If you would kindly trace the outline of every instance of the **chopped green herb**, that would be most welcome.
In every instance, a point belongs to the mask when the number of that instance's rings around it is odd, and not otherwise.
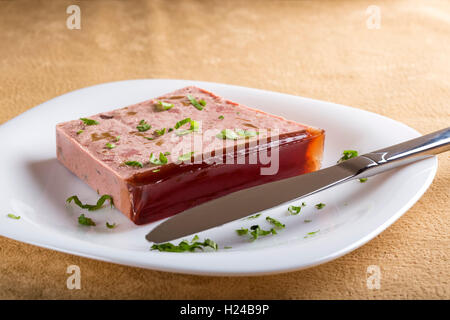
[[[110,224],[107,222],[106,223],[106,227],[110,229],[112,229],[116,227],[117,226],[116,223]]]
[[[224,118],[223,114],[222,116],[221,114],[218,118],[218,119],[223,120]]]
[[[197,121],[193,120],[190,123],[190,130],[195,131],[195,132],[198,131],[199,127],[199,123]]]
[[[225,246],[224,249],[231,249],[233,247],[229,246]]]
[[[305,219],[304,221],[305,223],[309,223],[313,221],[311,220],[309,220]]]
[[[337,161],[337,163],[341,163],[342,162],[358,156],[358,152],[354,150],[344,150],[342,154],[344,155]]]
[[[245,130],[239,129],[234,130],[234,131],[230,129],[225,129],[220,132],[220,133],[215,136],[220,139],[224,139],[237,140],[243,138],[247,138],[254,137],[260,133],[258,132]]]
[[[297,206],[291,205],[288,207],[288,212],[292,215],[296,215],[300,213],[301,209],[301,206]]]
[[[199,239],[198,235],[195,235],[191,241],[191,243],[195,242],[195,241],[199,240]]]
[[[170,109],[175,105],[161,101],[158,101],[156,105],[156,109],[160,111],[165,111]]]
[[[170,152],[164,152],[164,155],[167,156],[171,154]]]
[[[203,108],[206,104],[206,101],[202,100],[198,101],[191,95],[187,95],[187,97],[192,105],[199,110],[203,110]]]
[[[95,222],[90,218],[84,216],[86,215],[82,214],[78,217],[78,220],[79,224],[87,226],[96,226]]]
[[[361,178],[358,180],[362,183],[366,182],[368,179],[366,178]]]
[[[259,214],[256,214],[252,216],[245,218],[245,220],[249,220],[259,218],[257,217],[261,216],[261,213],[257,213]]]
[[[209,239],[205,239],[205,241],[203,243],[204,246],[209,247],[215,250],[218,250],[218,244],[215,242]]]
[[[147,131],[151,128],[151,124],[150,126],[145,120],[141,120],[139,123],[139,125],[135,128],[137,128],[139,132],[143,132]]]
[[[158,136],[161,136],[165,134],[166,128],[162,128],[164,129],[156,130],[155,129],[154,134]]]
[[[277,234],[276,230],[273,228],[272,228],[269,230],[264,230],[259,227],[259,225],[255,225],[250,228],[252,230],[250,233],[252,237],[252,240],[256,240],[259,236],[265,236],[271,234]]]
[[[248,234],[248,229],[242,228],[241,229],[237,229],[236,231],[239,236],[242,236]]]
[[[16,219],[17,220],[21,218],[20,216],[16,216],[16,215],[9,213],[11,214],[7,214],[8,217],[12,219]]]
[[[84,130],[80,130],[75,133],[78,135],[84,132]]]
[[[190,152],[179,156],[178,159],[178,161],[182,161],[182,162],[190,160],[194,153],[195,152]]]
[[[128,161],[124,162],[125,165],[130,166],[143,168],[143,164],[141,162],[137,161]]]
[[[238,130],[235,130],[238,135],[242,137],[248,138],[250,137],[254,137],[259,134],[259,132],[244,130],[240,129],[236,129]]]
[[[88,211],[94,211],[102,208],[103,205],[106,200],[109,200],[111,207],[113,206],[113,198],[109,195],[102,195],[99,199],[95,205],[85,204],[81,204],[83,203],[79,200],[78,196],[74,195],[66,199],[67,204],[68,203],[72,203],[70,202],[74,201],[76,205],[83,209],[88,209]]]
[[[178,130],[176,131],[176,135],[180,136],[188,134],[194,132],[198,131],[199,127],[199,123],[196,121],[189,118],[187,118],[179,122],[175,125],[176,130],[177,129],[181,126],[185,124],[189,122],[190,124],[190,128],[188,129]],[[190,120],[187,122],[186,121],[188,119]]]
[[[156,170],[152,170],[152,172],[156,173],[160,171],[160,169],[154,169]]]
[[[156,138],[150,137],[144,137],[145,139],[149,140],[153,140]]]
[[[162,153],[159,154],[159,159],[154,156],[153,153],[151,153],[149,162],[155,165],[162,165],[167,164],[168,160],[166,156]]]
[[[82,120],[84,124],[89,126],[93,125],[97,125],[100,123],[97,121],[92,119],[84,118],[80,118],[81,122]]]
[[[320,204],[316,204],[315,207],[320,210],[321,209],[325,207],[326,205],[323,203],[318,203]]]
[[[191,119],[190,118],[186,118],[184,119],[179,121],[175,124],[174,128],[177,129],[184,125],[184,124],[192,122],[191,121]]]
[[[115,144],[111,143],[106,143],[106,148],[111,149],[115,148],[117,146]]]
[[[218,250],[218,245],[213,240],[207,239],[203,242],[195,241],[194,239],[190,242],[186,240],[181,241],[177,246],[171,243],[153,244],[150,250],[157,250],[161,252],[184,252],[188,251],[193,252],[197,249],[203,250],[203,248],[209,247],[215,250]]]
[[[307,238],[314,235],[320,231],[321,230],[317,230],[317,231],[307,233],[307,235],[303,238]]]
[[[216,135],[217,138],[222,139],[238,140],[240,137],[237,133],[232,130],[228,129],[223,129],[220,133]]]
[[[173,128],[169,128],[168,131],[169,132],[173,131],[174,129]]]
[[[304,207],[306,206],[306,203],[304,202],[302,202],[301,206]]]
[[[114,141],[117,142],[120,140],[120,136],[116,136]]]
[[[272,224],[277,228],[281,228],[279,229],[285,228],[285,224],[283,224],[279,221],[275,219],[268,216],[267,218],[266,216],[266,221],[267,221]]]

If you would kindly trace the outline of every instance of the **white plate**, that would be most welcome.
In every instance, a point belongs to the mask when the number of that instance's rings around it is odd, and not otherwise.
[[[284,94],[214,83],[178,80],[132,80],[99,85],[75,91],[50,100],[28,111],[0,127],[0,149],[2,153],[0,160],[0,235],[39,246],[82,256],[122,264],[174,272],[215,275],[249,275],[282,272],[309,267],[332,260],[357,248],[373,238],[394,222],[418,200],[433,180],[437,167],[437,158],[425,160],[394,171],[370,178],[366,183],[353,181],[304,199],[308,206],[297,216],[287,216],[287,204],[280,208],[268,210],[258,220],[246,221],[240,220],[198,234],[200,238],[212,238],[222,247],[229,246],[233,247],[215,252],[173,253],[149,251],[150,245],[143,236],[160,222],[137,227],[114,209],[105,209],[89,214],[97,223],[97,228],[78,225],[77,217],[84,210],[65,204],[65,198],[78,194],[83,201],[91,203],[99,199],[97,194],[55,160],[55,125],[59,122],[80,118],[142,101],[188,85],[197,85],[234,101],[326,130],[326,141],[323,167],[334,165],[344,149],[354,149],[364,153],[419,136],[418,132],[400,123],[379,115],[344,106]],[[269,236],[250,242],[234,233],[235,229],[257,223],[268,228],[264,219],[267,214],[286,223],[286,228],[273,236]],[[118,228],[111,230],[106,228],[105,221],[118,223]],[[327,204],[323,210],[316,210],[313,205],[320,202]],[[22,216],[20,220],[8,218],[8,213]],[[318,231],[316,235],[304,238],[308,232]],[[307,224],[303,220],[313,220]]]

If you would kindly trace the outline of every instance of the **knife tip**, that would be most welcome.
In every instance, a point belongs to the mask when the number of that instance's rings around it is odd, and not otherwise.
[[[166,239],[165,239],[159,235],[158,236],[158,232],[154,232],[154,230],[152,230],[145,236],[146,240],[153,243],[161,243],[166,241]]]

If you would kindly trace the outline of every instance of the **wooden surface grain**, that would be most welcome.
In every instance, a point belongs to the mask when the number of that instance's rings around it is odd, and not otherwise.
[[[129,1],[98,0],[86,1],[0,1],[0,124],[51,98],[79,88],[111,81],[142,78],[171,78],[213,81],[276,91],[344,104],[378,113],[402,122],[424,133],[448,126],[450,122],[450,3],[446,1],[148,1],[141,0]],[[363,247],[332,262],[305,270],[278,275],[236,278],[191,276],[140,269],[91,260],[40,248],[0,237],[0,298],[9,299],[81,298],[170,299],[367,299],[409,298],[450,299],[449,237],[450,215],[450,163],[448,154],[439,156],[439,168],[434,182],[422,198],[396,223]],[[81,30],[71,30],[66,27],[66,7],[76,3],[81,9]],[[66,268],[74,264],[81,267],[82,290],[68,290]],[[371,291],[366,285],[368,265],[378,265],[382,271],[381,289]],[[380,10],[380,29],[367,27],[369,16],[366,9],[375,4]]]

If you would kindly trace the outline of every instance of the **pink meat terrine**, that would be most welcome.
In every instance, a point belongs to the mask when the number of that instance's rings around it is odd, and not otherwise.
[[[56,128],[57,158],[66,167],[100,194],[109,194],[113,199],[115,207],[136,224],[140,225],[173,215],[205,202],[238,190],[298,175],[319,169],[323,151],[324,131],[311,127],[232,102],[200,88],[190,86],[138,104],[76,120],[58,124]]]

